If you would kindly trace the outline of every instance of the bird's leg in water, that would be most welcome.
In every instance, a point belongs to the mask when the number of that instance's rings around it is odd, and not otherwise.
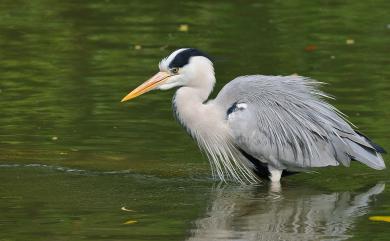
[[[271,182],[280,182],[280,181],[282,174],[283,170],[280,170],[275,168],[271,165],[268,165],[268,169],[270,173],[269,179],[270,177]]]
[[[270,192],[274,193],[277,193],[281,192],[282,188],[281,190],[281,183],[279,182],[272,182],[269,184],[270,190],[269,188]]]

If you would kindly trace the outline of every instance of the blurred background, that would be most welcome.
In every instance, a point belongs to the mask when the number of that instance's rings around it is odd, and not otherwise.
[[[375,171],[354,162],[351,168],[336,168],[320,169],[318,174],[300,174],[284,180],[283,188],[287,193],[278,193],[276,200],[287,206],[286,200],[293,200],[293,210],[307,206],[322,195],[331,195],[329,206],[336,206],[341,196],[347,196],[340,208],[329,212],[351,208],[356,196],[365,197],[346,226],[344,217],[337,221],[322,220],[309,236],[295,236],[307,233],[304,220],[297,224],[301,229],[289,229],[290,221],[280,228],[271,225],[265,229],[245,221],[234,220],[222,226],[200,224],[205,216],[219,215],[227,207],[241,205],[243,195],[258,203],[244,206],[268,207],[271,203],[267,184],[248,191],[239,187],[221,187],[212,179],[207,160],[198,150],[196,145],[173,118],[171,107],[173,91],[153,92],[127,103],[119,103],[122,97],[157,71],[159,61],[177,48],[188,47],[199,48],[213,57],[217,80],[215,95],[221,87],[236,76],[250,74],[281,75],[300,74],[329,84],[322,89],[337,98],[331,103],[348,115],[350,120],[363,132],[390,151],[390,20],[389,16],[390,2],[386,0],[365,1],[339,0],[304,1],[257,0],[223,1],[144,1],[106,0],[102,1],[2,0],[0,6],[0,228],[0,240],[173,240],[196,239],[202,233],[200,240],[247,240],[261,233],[273,234],[283,232],[287,240],[318,240],[322,238],[330,240],[385,240],[390,234],[386,223],[369,221],[369,215],[390,215],[390,193],[383,184],[390,181],[389,171]],[[344,224],[341,233],[326,232],[328,222]],[[229,213],[233,217],[262,212],[261,208]],[[213,232],[204,232],[205,227],[212,227]],[[264,240],[273,240],[276,236],[268,236]],[[256,215],[253,222],[262,218]],[[310,196],[314,191],[320,196]],[[302,201],[302,193],[308,196]]]

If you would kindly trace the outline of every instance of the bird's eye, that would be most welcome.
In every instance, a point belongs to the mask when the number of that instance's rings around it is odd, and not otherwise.
[[[171,73],[176,74],[178,73],[179,69],[180,68],[171,68],[170,71]]]

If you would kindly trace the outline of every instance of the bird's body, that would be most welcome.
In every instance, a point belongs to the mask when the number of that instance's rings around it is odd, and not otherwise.
[[[207,155],[210,161],[214,175],[223,180],[232,179],[242,183],[258,182],[258,177],[268,177],[277,183],[283,175],[295,172],[306,171],[314,167],[336,166],[340,165],[349,166],[351,159],[357,160],[375,169],[385,169],[385,164],[380,154],[384,150],[351,127],[342,114],[324,100],[329,96],[318,90],[319,82],[299,76],[268,76],[256,75],[239,77],[226,84],[214,100],[207,100],[215,84],[214,68],[208,57],[196,49],[181,49],[174,52],[160,63],[161,72],[129,94],[124,100],[131,99],[153,88],[168,89],[179,86],[173,99],[173,106],[176,117]]]

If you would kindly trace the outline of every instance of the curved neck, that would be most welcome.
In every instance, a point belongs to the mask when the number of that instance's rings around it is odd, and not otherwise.
[[[212,87],[208,86],[204,86],[204,88],[187,86],[186,87],[182,87],[177,90],[173,100],[174,111],[179,121],[186,129],[189,134],[196,139],[200,135],[203,137],[208,136],[212,133],[217,134],[217,131],[214,132],[210,131],[216,128],[214,127],[223,124],[224,117],[222,109],[211,101],[205,102],[212,91]]]
[[[174,111],[178,119],[182,125],[186,127],[187,130],[195,130],[199,129],[199,125],[201,121],[203,116],[207,115],[206,108],[207,103],[205,103],[208,97],[211,92],[207,93],[206,94],[204,90],[193,87],[182,87],[177,90],[173,100]]]
[[[208,59],[202,58],[194,58],[190,61],[192,65],[186,70],[187,72],[185,76],[189,79],[187,79],[185,87],[180,88],[177,92],[178,95],[181,92],[186,92],[188,98],[200,99],[202,103],[205,102],[213,90],[216,81],[215,76],[214,69],[212,63]]]

